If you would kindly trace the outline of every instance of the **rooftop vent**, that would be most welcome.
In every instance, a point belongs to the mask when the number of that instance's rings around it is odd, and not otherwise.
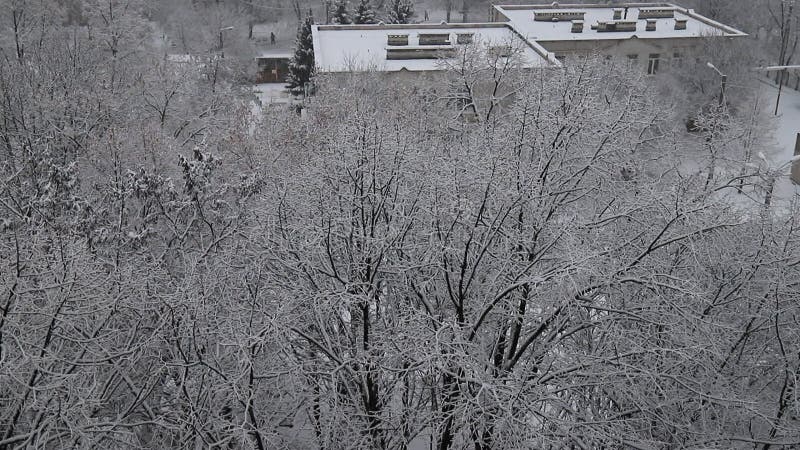
[[[632,31],[636,31],[637,21],[599,21],[596,26],[592,26],[592,29],[595,29],[599,32],[617,32]]]
[[[580,20],[574,20],[572,21],[572,25],[571,32],[574,33],[582,33],[584,28],[584,21]]]
[[[623,10],[621,9],[614,9],[613,12],[613,19],[616,20],[621,20],[622,18],[622,14]]]
[[[656,25],[657,21],[654,19],[647,19],[646,24],[646,31],[656,31]]]
[[[579,11],[534,11],[534,21],[545,21],[552,22],[578,20],[583,20],[584,18],[585,12]]]
[[[387,36],[387,46],[407,46],[409,41],[408,40],[409,36],[407,34],[399,35],[391,35],[391,34]]]
[[[428,45],[450,45],[450,34],[419,34],[419,46]]]
[[[675,24],[674,29],[677,30],[685,30],[687,27],[687,19],[675,19]]]
[[[386,60],[402,60],[425,59],[436,59],[449,57],[453,57],[454,48],[421,48],[408,47],[404,48],[387,48]]]
[[[638,17],[640,20],[645,19],[668,18],[673,18],[675,12],[674,8],[640,8]]]

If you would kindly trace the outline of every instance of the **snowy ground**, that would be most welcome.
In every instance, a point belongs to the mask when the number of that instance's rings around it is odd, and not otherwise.
[[[289,94],[286,90],[286,83],[263,83],[254,85],[253,88],[254,93],[259,102],[264,106],[276,103],[289,103],[291,98]]]
[[[262,83],[253,86],[254,99],[251,103],[251,111],[254,117],[260,117],[263,110],[270,106],[290,105],[292,99],[286,88],[286,83]]]
[[[270,32],[274,33],[276,38],[276,43],[274,47],[288,49],[292,47],[295,40],[297,23],[294,19],[285,19],[279,22],[255,24],[253,27],[253,39],[257,41],[260,47],[264,47],[273,46],[270,43]]]
[[[765,80],[759,85],[757,95],[760,109],[759,126],[768,137],[754,148],[751,160],[746,169],[746,173],[762,175],[747,177],[742,192],[733,187],[718,191],[717,195],[745,210],[756,212],[761,211],[764,206],[770,179],[775,179],[769,208],[774,212],[786,212],[794,207],[800,193],[800,186],[795,185],[789,178],[790,160],[793,156],[796,136],[800,131],[800,92],[790,89],[783,89],[777,116],[774,114],[777,91],[775,86]],[[708,154],[696,151],[703,146],[697,142],[702,136],[688,132],[683,138],[696,141],[682,149],[679,141],[677,150],[679,171],[686,175],[697,174],[704,176],[707,172],[710,160]],[[717,182],[742,175],[742,155],[735,150],[732,154],[720,154],[716,170]]]
[[[252,117],[250,132],[252,133],[261,117],[264,110],[271,107],[287,107],[292,102],[292,98],[285,87],[286,83],[261,83],[252,86],[254,97],[249,105]]]
[[[794,195],[800,195],[800,186],[793,184],[789,177],[789,166],[788,162],[793,156],[796,137],[800,130],[800,92],[785,87],[782,91],[777,117],[773,115],[778,91],[775,86],[764,83],[761,91],[764,97],[767,114],[774,119],[774,142],[766,148],[764,152],[767,159],[773,167],[782,167],[781,174],[776,183],[774,193],[776,202],[789,202]]]

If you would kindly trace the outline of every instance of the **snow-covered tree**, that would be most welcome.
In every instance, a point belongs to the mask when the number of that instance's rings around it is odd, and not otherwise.
[[[0,448],[266,448],[393,449],[417,445],[443,450],[509,448],[797,448],[800,441],[798,378],[800,371],[800,211],[777,191],[789,162],[771,154],[759,103],[744,109],[729,101],[718,112],[706,109],[689,137],[670,97],[623,63],[588,58],[559,72],[527,70],[477,39],[423,83],[397,83],[378,72],[314,78],[323,88],[302,122],[282,108],[265,109],[256,127],[248,105],[249,89],[221,82],[214,91],[196,64],[155,57],[144,8],[117,9],[120,0],[82,2],[91,35],[68,25],[47,1],[0,0],[0,51],[14,62],[0,65],[0,427]],[[312,72],[309,21],[297,40],[307,49],[297,64]],[[206,24],[204,51],[213,55],[221,26]],[[726,96],[747,106],[741,84],[729,83]],[[711,155],[708,167],[682,163],[680,150],[700,159]],[[706,81],[708,99],[719,93],[712,73]],[[115,17],[105,24],[102,6],[111,6]]]
[[[332,16],[331,21],[335,24],[347,25],[352,23],[348,9],[348,0],[336,0],[332,6]]]
[[[371,3],[370,0],[361,0],[354,13],[353,18],[353,24],[372,24],[377,23],[376,15]]]
[[[304,91],[305,84],[311,80],[314,72],[314,53],[311,27],[314,21],[310,12],[298,28],[295,46],[294,54],[289,64],[289,73],[287,81],[287,87],[292,94],[297,95],[301,95]]]
[[[799,269],[775,262],[797,257],[798,234],[781,225],[746,219],[710,193],[729,183],[719,170],[706,189],[706,173],[679,175],[660,157],[674,145],[665,132],[664,103],[650,93],[644,76],[594,61],[565,68],[563,79],[537,75],[517,83],[513,69],[487,84],[498,63],[479,54],[451,77],[473,91],[469,98],[487,126],[452,120],[441,102],[419,103],[410,89],[369,83],[369,76],[327,80],[305,123],[298,124],[297,168],[282,186],[273,241],[264,244],[286,273],[272,272],[282,299],[297,299],[288,323],[299,360],[292,363],[312,374],[301,380],[320,447],[333,447],[347,434],[353,448],[392,448],[430,429],[431,448],[600,448],[625,435],[625,447],[650,448],[673,444],[735,448],[739,439],[784,443],[797,441],[798,425],[786,417],[798,404],[785,386],[795,386],[797,340],[782,337],[800,330],[783,311],[799,296],[784,280],[800,278]],[[482,96],[496,90],[516,92],[502,110]],[[755,416],[752,436],[739,434]],[[764,232],[777,240],[761,241]],[[422,150],[438,146],[435,155]]]
[[[390,4],[386,22],[392,24],[409,24],[414,14],[414,6],[411,0],[392,0]]]

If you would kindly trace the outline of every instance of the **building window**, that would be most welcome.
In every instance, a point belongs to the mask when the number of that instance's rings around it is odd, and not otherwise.
[[[682,54],[679,52],[674,52],[673,55],[672,62],[674,67],[681,67],[682,65]]]
[[[457,44],[469,44],[473,43],[473,34],[458,34],[457,37]]]
[[[508,57],[512,56],[512,47],[509,45],[500,45],[498,46],[493,46],[489,48],[489,55],[491,58]]]
[[[649,54],[648,66],[647,73],[649,75],[653,75],[657,73],[659,69],[660,54]]]

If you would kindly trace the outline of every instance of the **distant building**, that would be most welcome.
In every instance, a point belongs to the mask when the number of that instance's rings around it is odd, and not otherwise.
[[[501,57],[510,56],[512,49],[517,50],[521,66],[527,68],[559,66],[554,56],[534,41],[522,39],[508,23],[454,24],[436,24],[314,25],[312,30],[315,60],[318,72],[328,73],[354,72],[371,70],[385,72],[429,72],[443,69],[442,59],[454,56],[458,48],[476,42],[485,47],[486,51]]]
[[[632,63],[640,66],[650,74],[658,72],[662,60],[680,59],[693,50],[702,39],[714,37],[744,37],[745,33],[705,17],[689,9],[666,3],[637,3],[609,5],[587,4],[553,4],[547,5],[494,5],[490,13],[490,21],[510,24],[525,39],[534,40],[561,60],[568,56],[577,56],[595,53],[629,59]]]
[[[663,59],[680,59],[703,39],[714,37],[743,37],[745,33],[707,18],[689,9],[666,3],[635,3],[610,5],[588,4],[560,4],[554,3],[546,5],[496,5],[491,8],[489,23],[458,24],[348,25],[315,25],[312,29],[317,71],[321,73],[349,72],[370,70],[389,72],[421,72],[441,70],[445,65],[439,60],[454,56],[456,49],[475,40],[484,44],[489,52],[501,52],[513,42],[521,41],[521,66],[527,68],[560,66],[560,61],[569,56],[578,56],[596,53],[628,59],[651,74],[657,73]]]

